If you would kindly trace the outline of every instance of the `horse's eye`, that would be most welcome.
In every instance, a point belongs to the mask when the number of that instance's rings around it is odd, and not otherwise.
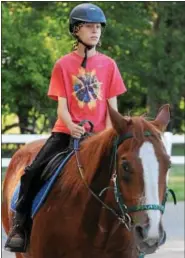
[[[122,163],[122,167],[124,171],[122,175],[122,179],[128,183],[129,183],[131,179],[130,166],[128,161],[127,160],[123,160]]]
[[[123,160],[122,164],[122,168],[123,168],[125,172],[129,172],[129,163],[125,160]]]

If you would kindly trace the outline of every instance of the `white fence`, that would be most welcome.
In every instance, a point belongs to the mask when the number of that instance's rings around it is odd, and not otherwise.
[[[22,144],[30,142],[35,140],[47,138],[50,136],[48,135],[34,135],[36,134],[28,135],[9,134],[5,134],[3,135],[2,136],[2,144],[9,143],[17,143]],[[171,155],[172,149],[173,144],[185,144],[185,135],[172,135],[172,133],[168,132],[167,131],[164,135],[164,143],[166,147],[167,151],[168,154]],[[185,157],[183,156],[172,156],[171,158],[172,164],[178,165],[177,164],[183,165],[184,163],[185,165]],[[8,167],[9,164],[11,159],[9,158],[2,158],[2,167]]]

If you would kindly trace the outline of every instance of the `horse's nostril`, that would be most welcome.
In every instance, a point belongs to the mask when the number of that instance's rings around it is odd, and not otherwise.
[[[137,233],[141,239],[145,239],[147,235],[147,228],[137,225],[135,228],[135,229]]]

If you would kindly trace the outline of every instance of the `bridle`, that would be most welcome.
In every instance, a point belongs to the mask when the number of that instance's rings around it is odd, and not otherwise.
[[[163,214],[165,210],[165,205],[168,198],[168,194],[171,193],[172,196],[174,201],[174,204],[176,204],[176,197],[174,191],[171,189],[166,188],[166,189],[162,203],[160,205],[158,204],[153,204],[139,205],[128,207],[124,204],[123,196],[121,193],[120,186],[120,182],[119,178],[117,174],[117,169],[115,169],[115,171],[113,175],[114,189],[115,198],[121,211],[123,215],[126,214],[128,215],[129,213],[134,212],[149,210],[158,210]],[[124,141],[128,139],[133,137],[133,135],[132,133],[128,133],[117,137],[114,142],[113,145],[113,151],[115,167],[117,167],[117,161],[116,163],[117,157],[117,150],[120,144]],[[149,131],[144,131],[144,136],[146,137],[151,136],[155,136]]]
[[[112,148],[110,167],[111,171],[113,171],[112,176],[114,194],[116,202],[119,208],[119,212],[109,206],[104,202],[100,199],[101,194],[111,187],[109,186],[105,188],[100,192],[99,196],[90,188],[88,184],[85,180],[84,177],[83,168],[80,162],[79,155],[79,150],[80,140],[78,139],[74,139],[74,143],[73,145],[77,163],[78,169],[81,177],[85,185],[89,191],[102,205],[105,208],[114,214],[117,218],[118,219],[120,224],[124,224],[126,228],[130,231],[131,231],[134,225],[133,225],[131,217],[129,214],[132,212],[135,212],[149,210],[158,210],[163,214],[165,210],[165,205],[168,198],[170,192],[173,198],[174,204],[176,204],[176,197],[174,192],[172,189],[168,189],[168,186],[166,189],[163,200],[161,204],[153,204],[137,205],[129,207],[126,206],[124,202],[123,196],[120,189],[120,182],[119,177],[117,173],[117,165],[118,167],[117,160],[117,152],[119,145],[123,143],[124,141],[128,139],[133,138],[133,134],[131,133],[125,133],[127,134],[120,135],[115,137]],[[150,131],[144,131],[144,135],[145,137],[154,136]],[[139,257],[143,257],[142,255]]]

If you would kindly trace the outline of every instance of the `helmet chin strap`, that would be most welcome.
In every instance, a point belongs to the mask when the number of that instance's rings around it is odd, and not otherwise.
[[[85,43],[78,37],[77,40],[78,38],[78,42],[79,42],[85,46],[84,52],[85,54],[84,58],[81,64],[82,67],[85,68],[86,68],[87,60],[87,52],[93,48],[94,47],[96,46],[94,45],[89,45]]]

